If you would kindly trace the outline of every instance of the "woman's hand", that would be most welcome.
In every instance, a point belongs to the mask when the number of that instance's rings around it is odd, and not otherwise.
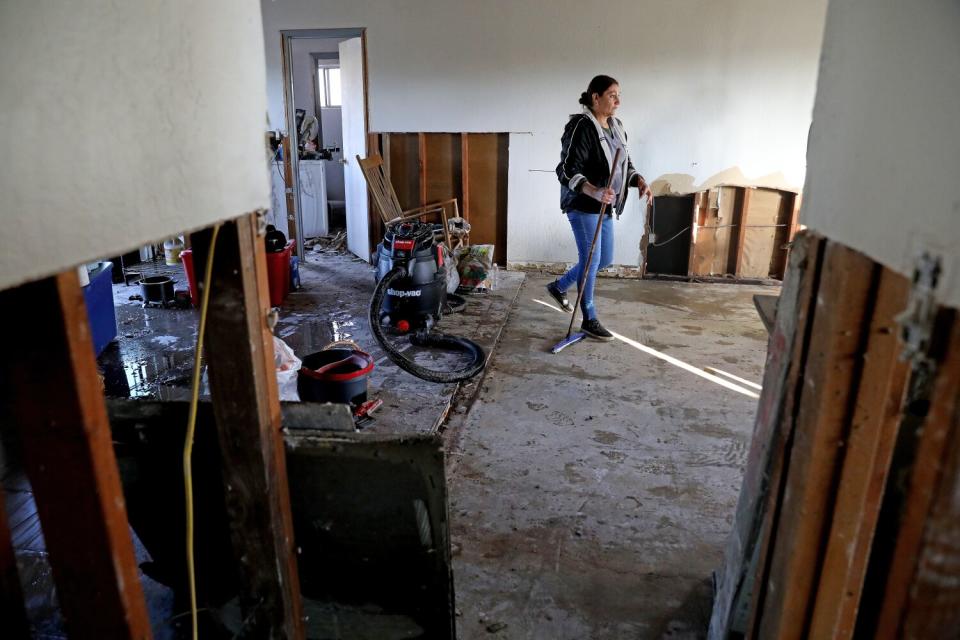
[[[599,188],[587,183],[584,187],[583,191],[589,196],[602,203],[607,204],[612,204],[615,200],[616,194],[612,188]]]
[[[640,193],[641,198],[647,197],[648,201],[652,201],[652,193],[650,187],[645,181],[641,180],[637,185]]]

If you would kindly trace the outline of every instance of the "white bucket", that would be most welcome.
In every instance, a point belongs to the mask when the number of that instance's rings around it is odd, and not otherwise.
[[[163,242],[165,261],[167,265],[175,265],[181,262],[180,254],[183,250],[183,245],[179,239],[171,239]]]

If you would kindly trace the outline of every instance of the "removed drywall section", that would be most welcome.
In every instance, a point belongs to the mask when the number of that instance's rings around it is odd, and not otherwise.
[[[481,3],[453,3],[442,0],[413,0],[392,6],[371,0],[263,0],[271,121],[282,111],[278,31],[290,28],[366,27],[371,131],[466,132],[511,132],[510,160],[508,261],[570,261],[576,256],[566,221],[559,211],[559,183],[549,173],[558,163],[561,133],[569,115],[579,110],[577,99],[593,75],[607,72],[620,80],[624,101],[619,114],[630,136],[631,155],[640,172],[651,178],[669,174],[690,175],[695,186],[732,167],[740,167],[746,186],[782,173],[782,178],[763,185],[794,190],[804,181],[805,155],[826,0],[798,3],[781,0],[734,0],[724,3],[696,0],[680,4],[640,0],[610,0],[601,12],[584,12],[582,3],[571,0],[491,0]],[[637,265],[643,222],[635,196],[619,225],[615,262]]]
[[[909,3],[885,0],[869,3],[836,0],[830,3],[808,158],[810,170],[805,189],[804,222],[825,235],[861,251],[903,274],[912,274],[914,253],[921,248],[931,249],[949,260],[940,296],[946,304],[960,308],[960,193],[956,185],[960,169],[960,128],[956,109],[960,98],[960,5],[950,0],[925,0]]]
[[[265,108],[263,45],[259,3],[250,0],[195,3],[177,0],[161,3],[75,3],[57,0],[43,3],[0,2],[0,127],[5,133],[0,148],[7,165],[0,174],[2,229],[0,236],[0,289],[55,273],[72,266],[270,205],[264,138]]]

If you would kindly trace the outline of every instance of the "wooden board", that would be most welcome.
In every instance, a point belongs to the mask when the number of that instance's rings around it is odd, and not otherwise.
[[[861,383],[856,401],[849,440],[844,450],[842,471],[810,628],[810,637],[828,639],[851,638],[854,630],[868,559],[899,423],[909,367],[900,357],[901,345],[896,317],[906,308],[909,291],[909,279],[885,268],[880,281],[876,306],[871,323]]]
[[[425,204],[447,200],[452,198],[461,199],[461,143],[459,135],[447,133],[429,133],[424,135],[425,140],[422,148],[426,155],[424,160],[425,170]]]
[[[742,268],[744,260],[745,245],[746,241],[747,221],[753,190],[748,188],[736,189],[737,197],[734,209],[734,232],[735,241],[733,247],[735,254],[733,261],[733,273],[739,278],[742,274]]]
[[[794,238],[799,217],[799,210],[801,198],[799,194],[784,192],[784,196],[781,200],[781,209],[777,218],[779,224],[784,225],[777,228],[774,238],[773,250],[770,269],[770,273],[773,277],[782,279],[785,272],[789,250],[785,248]]]
[[[710,639],[724,640],[733,627],[745,630],[746,624],[738,625],[737,618],[748,617],[751,603],[756,600],[753,576],[763,573],[764,567],[756,562],[766,557],[767,539],[779,500],[779,488],[785,447],[792,434],[792,422],[797,400],[798,383],[803,373],[807,342],[819,280],[824,240],[810,233],[798,237],[796,250],[791,254],[789,267],[781,294],[774,329],[770,337],[762,391],[732,532],[727,543],[710,625]]]
[[[753,296],[754,305],[768,334],[773,332],[775,324],[778,296],[772,295],[757,294]]]
[[[29,314],[30,337],[9,340],[0,367],[8,396],[0,416],[0,425],[16,425],[23,448],[24,467],[33,489],[68,635],[78,638],[150,638],[151,632],[133,549],[87,317],[87,310],[75,270],[0,293],[0,307],[10,311],[0,322],[4,336],[23,336],[25,312]]]
[[[690,259],[690,274],[697,276],[733,276],[747,278],[782,278],[786,263],[786,252],[780,247],[785,243],[791,228],[789,218],[795,211],[790,205],[793,194],[774,189],[722,186],[704,192],[699,196],[700,206]],[[782,236],[782,241],[777,245],[777,238]]]
[[[466,214],[471,225],[470,240],[471,244],[495,244],[495,261],[502,265],[506,265],[508,152],[509,138],[508,134],[468,134],[468,155],[463,160],[463,176],[470,176],[463,181],[469,185],[469,210]]]
[[[763,582],[764,597],[755,610],[761,613],[756,638],[800,639],[806,637],[815,588],[818,582],[823,550],[821,542],[827,529],[837,488],[839,452],[849,433],[852,398],[856,397],[867,327],[871,317],[871,306],[879,274],[876,264],[865,256],[836,243],[829,243],[826,248],[810,343],[793,442],[786,454],[789,463],[780,514],[773,527],[769,576]]]
[[[266,324],[269,305],[265,249],[255,214],[224,223],[217,241],[211,287],[205,354],[223,463],[223,474],[232,540],[241,576],[241,606],[252,637],[303,638],[302,611],[296,564],[277,384],[274,370],[272,336]],[[210,245],[210,234],[208,230],[192,235],[198,285],[203,282],[204,268]]]
[[[776,250],[774,241],[778,231],[787,227],[780,227],[782,205],[785,199],[784,193],[778,190],[757,188],[744,190],[750,195],[745,212],[744,245],[743,259],[739,262],[740,268],[738,275],[745,277],[767,278],[776,273],[771,268]]]
[[[942,448],[922,463],[938,470],[937,482],[931,493],[931,506],[926,519],[916,565],[903,618],[901,636],[908,638],[945,638],[960,631],[960,504],[960,492],[960,325],[955,316],[952,335],[935,390],[935,405],[930,415],[931,436],[943,443]]]
[[[929,393],[929,408],[920,420],[911,420],[909,413],[901,427],[878,535],[890,535],[896,540],[891,552],[878,551],[871,558],[871,575],[883,581],[882,597],[875,609],[877,620],[875,628],[870,629],[869,620],[865,620],[861,628],[871,632],[871,636],[880,639],[903,638],[902,627],[906,617],[916,629],[927,626],[918,617],[927,605],[915,599],[921,594],[933,597],[926,612],[941,619],[956,616],[957,610],[950,612],[941,608],[957,595],[956,574],[949,580],[938,579],[938,566],[957,557],[958,541],[949,535],[956,527],[944,523],[942,517],[957,508],[948,504],[955,496],[954,458],[946,446],[954,437],[960,393],[960,323],[955,312],[943,310],[940,314],[937,333],[946,337],[938,348],[935,340],[932,349],[937,368]],[[923,398],[910,409],[915,412],[918,404],[923,411]],[[951,637],[941,633],[922,637]],[[925,594],[913,589],[916,581]],[[935,620],[926,623],[934,626]]]
[[[419,139],[417,134],[399,133],[383,134],[389,137],[389,149],[383,150],[390,154],[383,157],[389,168],[388,176],[402,208],[408,210],[420,205],[419,150]]]
[[[693,275],[722,275],[735,272],[735,253],[731,256],[731,248],[735,248],[735,215],[738,197],[736,187],[721,187],[708,191],[705,200],[705,206],[700,206],[696,241],[693,251],[692,261],[693,265],[692,271]]]

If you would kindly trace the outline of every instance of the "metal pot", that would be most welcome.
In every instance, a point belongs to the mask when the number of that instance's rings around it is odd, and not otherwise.
[[[140,279],[141,294],[145,303],[152,303],[165,305],[175,301],[174,280],[167,276],[152,276]]]

